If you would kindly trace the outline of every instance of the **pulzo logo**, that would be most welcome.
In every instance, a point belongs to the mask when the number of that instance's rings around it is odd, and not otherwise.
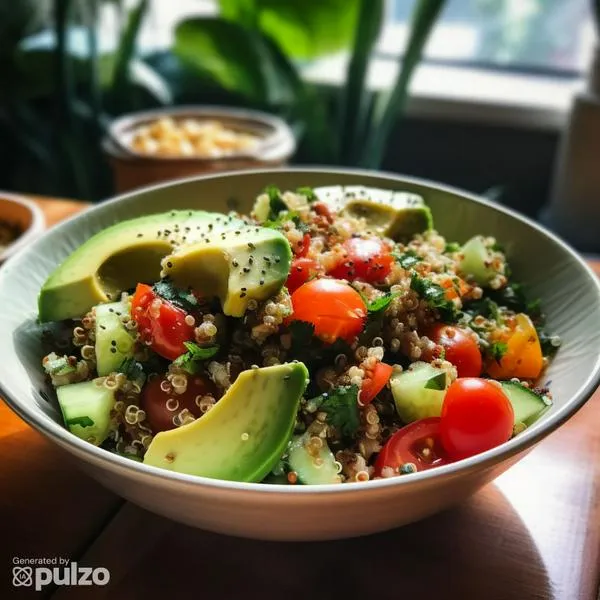
[[[101,567],[94,568],[78,566],[77,561],[66,565],[49,567],[43,566],[13,566],[12,573],[12,583],[14,587],[34,587],[35,591],[40,591],[49,584],[69,586],[89,586],[94,585],[103,586],[108,584],[110,580],[110,574],[107,568]],[[31,564],[57,564],[53,559],[38,560],[34,559],[21,559],[22,562],[27,562]]]

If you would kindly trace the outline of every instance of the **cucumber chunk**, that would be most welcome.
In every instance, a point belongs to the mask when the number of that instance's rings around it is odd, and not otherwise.
[[[551,407],[552,403],[548,397],[539,395],[519,383],[511,382],[501,382],[503,390],[509,399],[513,407],[515,426],[521,423],[527,426],[532,424],[535,421]]]
[[[485,286],[499,273],[491,267],[493,258],[491,251],[486,247],[482,236],[475,236],[465,243],[460,251],[463,257],[458,266],[459,270],[463,273],[473,278],[477,284]]]
[[[100,445],[106,438],[110,432],[111,418],[110,414],[115,402],[114,392],[96,384],[94,380],[80,383],[65,385],[57,388],[57,396],[65,424],[69,431],[78,437],[95,445]]]
[[[117,303],[102,304],[95,307],[95,330],[96,338],[95,347],[98,376],[105,376],[118,369],[125,359],[133,357],[134,343],[133,337],[125,327],[121,319],[121,315],[130,315],[129,302],[115,302]]]
[[[324,440],[321,448],[316,457],[312,456],[307,450],[306,445],[309,441],[311,436],[308,433],[293,439],[290,445],[289,452],[289,463],[291,468],[297,475],[300,482],[306,484],[321,484],[340,483],[341,479],[338,473],[334,456]]]
[[[449,378],[445,371],[428,363],[419,361],[412,364],[408,370],[391,377],[390,384],[396,407],[399,416],[406,423],[429,417],[439,417],[446,390],[449,384]]]

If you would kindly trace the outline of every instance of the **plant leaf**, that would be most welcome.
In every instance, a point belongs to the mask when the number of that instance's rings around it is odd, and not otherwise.
[[[331,392],[321,396],[322,400],[318,409],[327,413],[329,422],[345,436],[351,437],[355,434],[360,425],[360,419],[358,405],[358,393],[359,389],[356,385],[337,387]]]
[[[86,416],[82,416],[66,420],[66,424],[69,426],[78,425],[82,427],[89,427],[94,425],[94,421],[90,417]]]
[[[375,107],[369,132],[369,138],[364,146],[365,150],[362,156],[361,166],[370,167],[378,167],[381,163],[386,144],[397,116],[404,108],[408,94],[408,89],[413,74],[421,59],[425,45],[434,26],[445,4],[445,0],[418,0],[412,15],[410,29],[410,34],[397,78],[392,89],[382,94],[378,99]]]

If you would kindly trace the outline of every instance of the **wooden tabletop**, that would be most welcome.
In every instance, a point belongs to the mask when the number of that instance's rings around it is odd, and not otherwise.
[[[484,599],[598,599],[600,561],[600,390],[568,423],[546,439],[524,459],[461,506],[415,524],[383,534],[346,541],[291,544],[242,540],[199,531],[155,516],[123,501],[73,466],[69,457],[24,423],[0,401],[0,532],[0,598],[44,597],[24,587],[12,587],[13,557],[65,557],[83,566],[102,566],[109,569],[112,578],[107,587],[85,588],[63,586],[46,589],[45,597],[131,599],[161,597],[297,599],[361,598]],[[85,205],[67,201],[39,200],[50,225],[80,210]],[[600,262],[593,263],[600,275]]]

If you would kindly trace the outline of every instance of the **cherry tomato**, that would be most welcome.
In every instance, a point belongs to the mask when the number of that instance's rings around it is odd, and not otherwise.
[[[440,436],[443,447],[449,456],[456,460],[468,457],[486,451],[507,441],[512,435],[514,420],[514,412],[510,401],[496,382],[479,378],[458,378],[447,390],[442,407],[440,431]]]
[[[477,377],[481,375],[482,369],[482,358],[478,344],[474,338],[465,330],[454,326],[442,324],[437,324],[428,332],[427,336],[436,344],[441,345],[445,351],[445,359],[455,365],[458,373],[458,377]],[[428,359],[426,354],[423,359]]]
[[[293,249],[296,256],[299,257],[306,257],[310,248],[311,236],[307,232],[303,237],[301,241],[297,244],[295,248]]]
[[[353,280],[358,279],[370,282],[382,281],[390,272],[394,260],[390,253],[388,248],[382,240],[377,238],[353,238],[344,242],[343,246],[346,257],[330,271],[330,275],[342,279]]]
[[[321,272],[321,267],[317,261],[309,258],[301,257],[293,260],[291,265],[290,272],[286,284],[286,286],[291,294],[303,284],[316,275]]]
[[[315,328],[315,335],[327,343],[333,343],[338,337],[350,342],[362,331],[367,313],[367,308],[360,294],[345,282],[332,279],[321,278],[312,280],[300,286],[291,296],[293,311],[292,316],[288,318],[287,323],[296,320],[312,323]]]
[[[170,360],[173,360],[187,351],[184,342],[194,339],[194,327],[185,322],[187,313],[156,294],[150,286],[143,284],[138,284],[132,303],[132,318],[137,322],[142,341],[150,343],[150,347],[158,354]]]
[[[313,208],[317,215],[324,218],[328,223],[332,224],[334,219],[329,207],[325,203],[321,202],[318,202],[313,205]]]
[[[369,376],[368,372],[363,380],[360,396],[360,403],[363,405],[370,403],[384,387],[390,379],[393,369],[393,367],[387,364],[379,362],[375,367]]]
[[[509,379],[513,377],[535,379],[539,376],[543,366],[543,356],[537,332],[530,318],[525,313],[515,315],[515,328],[506,341],[507,351],[499,362],[491,359],[486,366],[486,370],[489,375],[497,379]]]
[[[213,383],[206,378],[198,376],[188,376],[188,385],[186,391],[182,394],[177,394],[173,392],[165,392],[160,386],[168,386],[169,382],[165,378],[157,377],[151,380],[144,386],[141,396],[140,406],[146,413],[146,418],[154,433],[169,430],[177,426],[173,419],[184,409],[188,409],[197,419],[202,414],[196,400],[208,394],[216,398],[216,389]]]
[[[390,467],[396,470],[404,464],[411,463],[415,465],[418,471],[422,471],[451,462],[441,445],[440,438],[440,427],[441,419],[437,416],[416,421],[402,428],[392,435],[379,454],[374,466],[376,475],[380,477],[384,467]]]

